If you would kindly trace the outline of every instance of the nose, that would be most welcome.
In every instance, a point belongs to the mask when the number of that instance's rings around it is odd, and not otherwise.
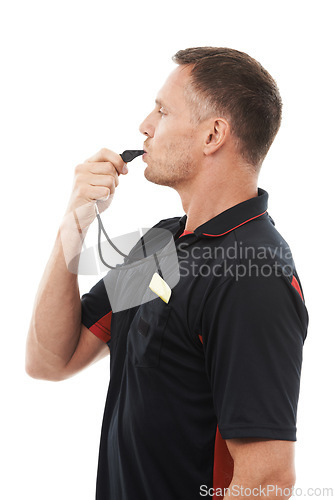
[[[150,113],[144,120],[141,124],[139,128],[140,133],[148,137],[153,137],[154,135],[154,127],[152,119],[152,113]]]

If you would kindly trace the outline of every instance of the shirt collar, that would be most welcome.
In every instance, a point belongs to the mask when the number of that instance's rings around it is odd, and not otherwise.
[[[261,216],[267,211],[268,199],[268,193],[264,190],[258,187],[258,196],[247,200],[236,205],[222,212],[208,221],[196,228],[193,232],[196,236],[213,237],[221,236],[254,219]],[[188,216],[186,214],[179,219],[179,226],[184,230]]]

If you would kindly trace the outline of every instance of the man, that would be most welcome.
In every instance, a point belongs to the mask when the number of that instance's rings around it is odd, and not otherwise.
[[[50,380],[63,380],[110,353],[110,382],[102,428],[96,498],[100,500],[185,500],[223,494],[223,488],[230,487],[226,495],[253,498],[260,496],[289,498],[295,480],[294,447],[303,344],[306,337],[308,318],[301,286],[288,245],[276,230],[267,210],[267,192],[257,187],[259,170],[281,123],[281,100],[275,81],[259,63],[244,53],[230,49],[204,47],[179,51],[173,58],[177,65],[158,94],[154,108],[141,125],[140,130],[146,138],[144,145],[145,176],[148,181],[173,188],[180,194],[185,215],[160,221],[153,228],[164,228],[172,233],[180,264],[180,279],[167,303],[158,297],[139,306],[113,313],[103,279],[80,299],[76,274],[68,272],[61,241],[71,240],[80,249],[81,239],[75,240],[71,215],[76,214],[79,229],[84,235],[95,216],[95,202],[103,211],[110,203],[120,175],[128,172],[119,154],[104,149],[76,168],[75,183],[66,214],[38,292],[27,342],[27,373],[33,377]]]

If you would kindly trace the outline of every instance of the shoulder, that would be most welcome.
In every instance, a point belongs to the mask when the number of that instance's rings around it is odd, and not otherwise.
[[[223,332],[227,335],[235,336],[235,329],[237,329],[241,337],[258,337],[269,332],[274,335],[276,331],[277,337],[282,337],[284,330],[288,336],[294,336],[300,340],[304,341],[306,337],[308,324],[308,313],[304,302],[293,283],[291,283],[290,276],[285,276],[280,268],[251,266],[249,269],[239,268],[237,273],[223,282],[213,290],[207,298],[203,307],[202,321],[205,325],[202,329],[209,332],[212,326],[216,332]]]

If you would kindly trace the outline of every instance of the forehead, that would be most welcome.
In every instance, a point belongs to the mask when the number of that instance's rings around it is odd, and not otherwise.
[[[191,67],[183,65],[181,66],[177,66],[170,74],[167,78],[164,84],[159,91],[157,95],[156,102],[162,105],[179,105],[185,102],[184,91],[186,87],[189,82],[190,77]]]

